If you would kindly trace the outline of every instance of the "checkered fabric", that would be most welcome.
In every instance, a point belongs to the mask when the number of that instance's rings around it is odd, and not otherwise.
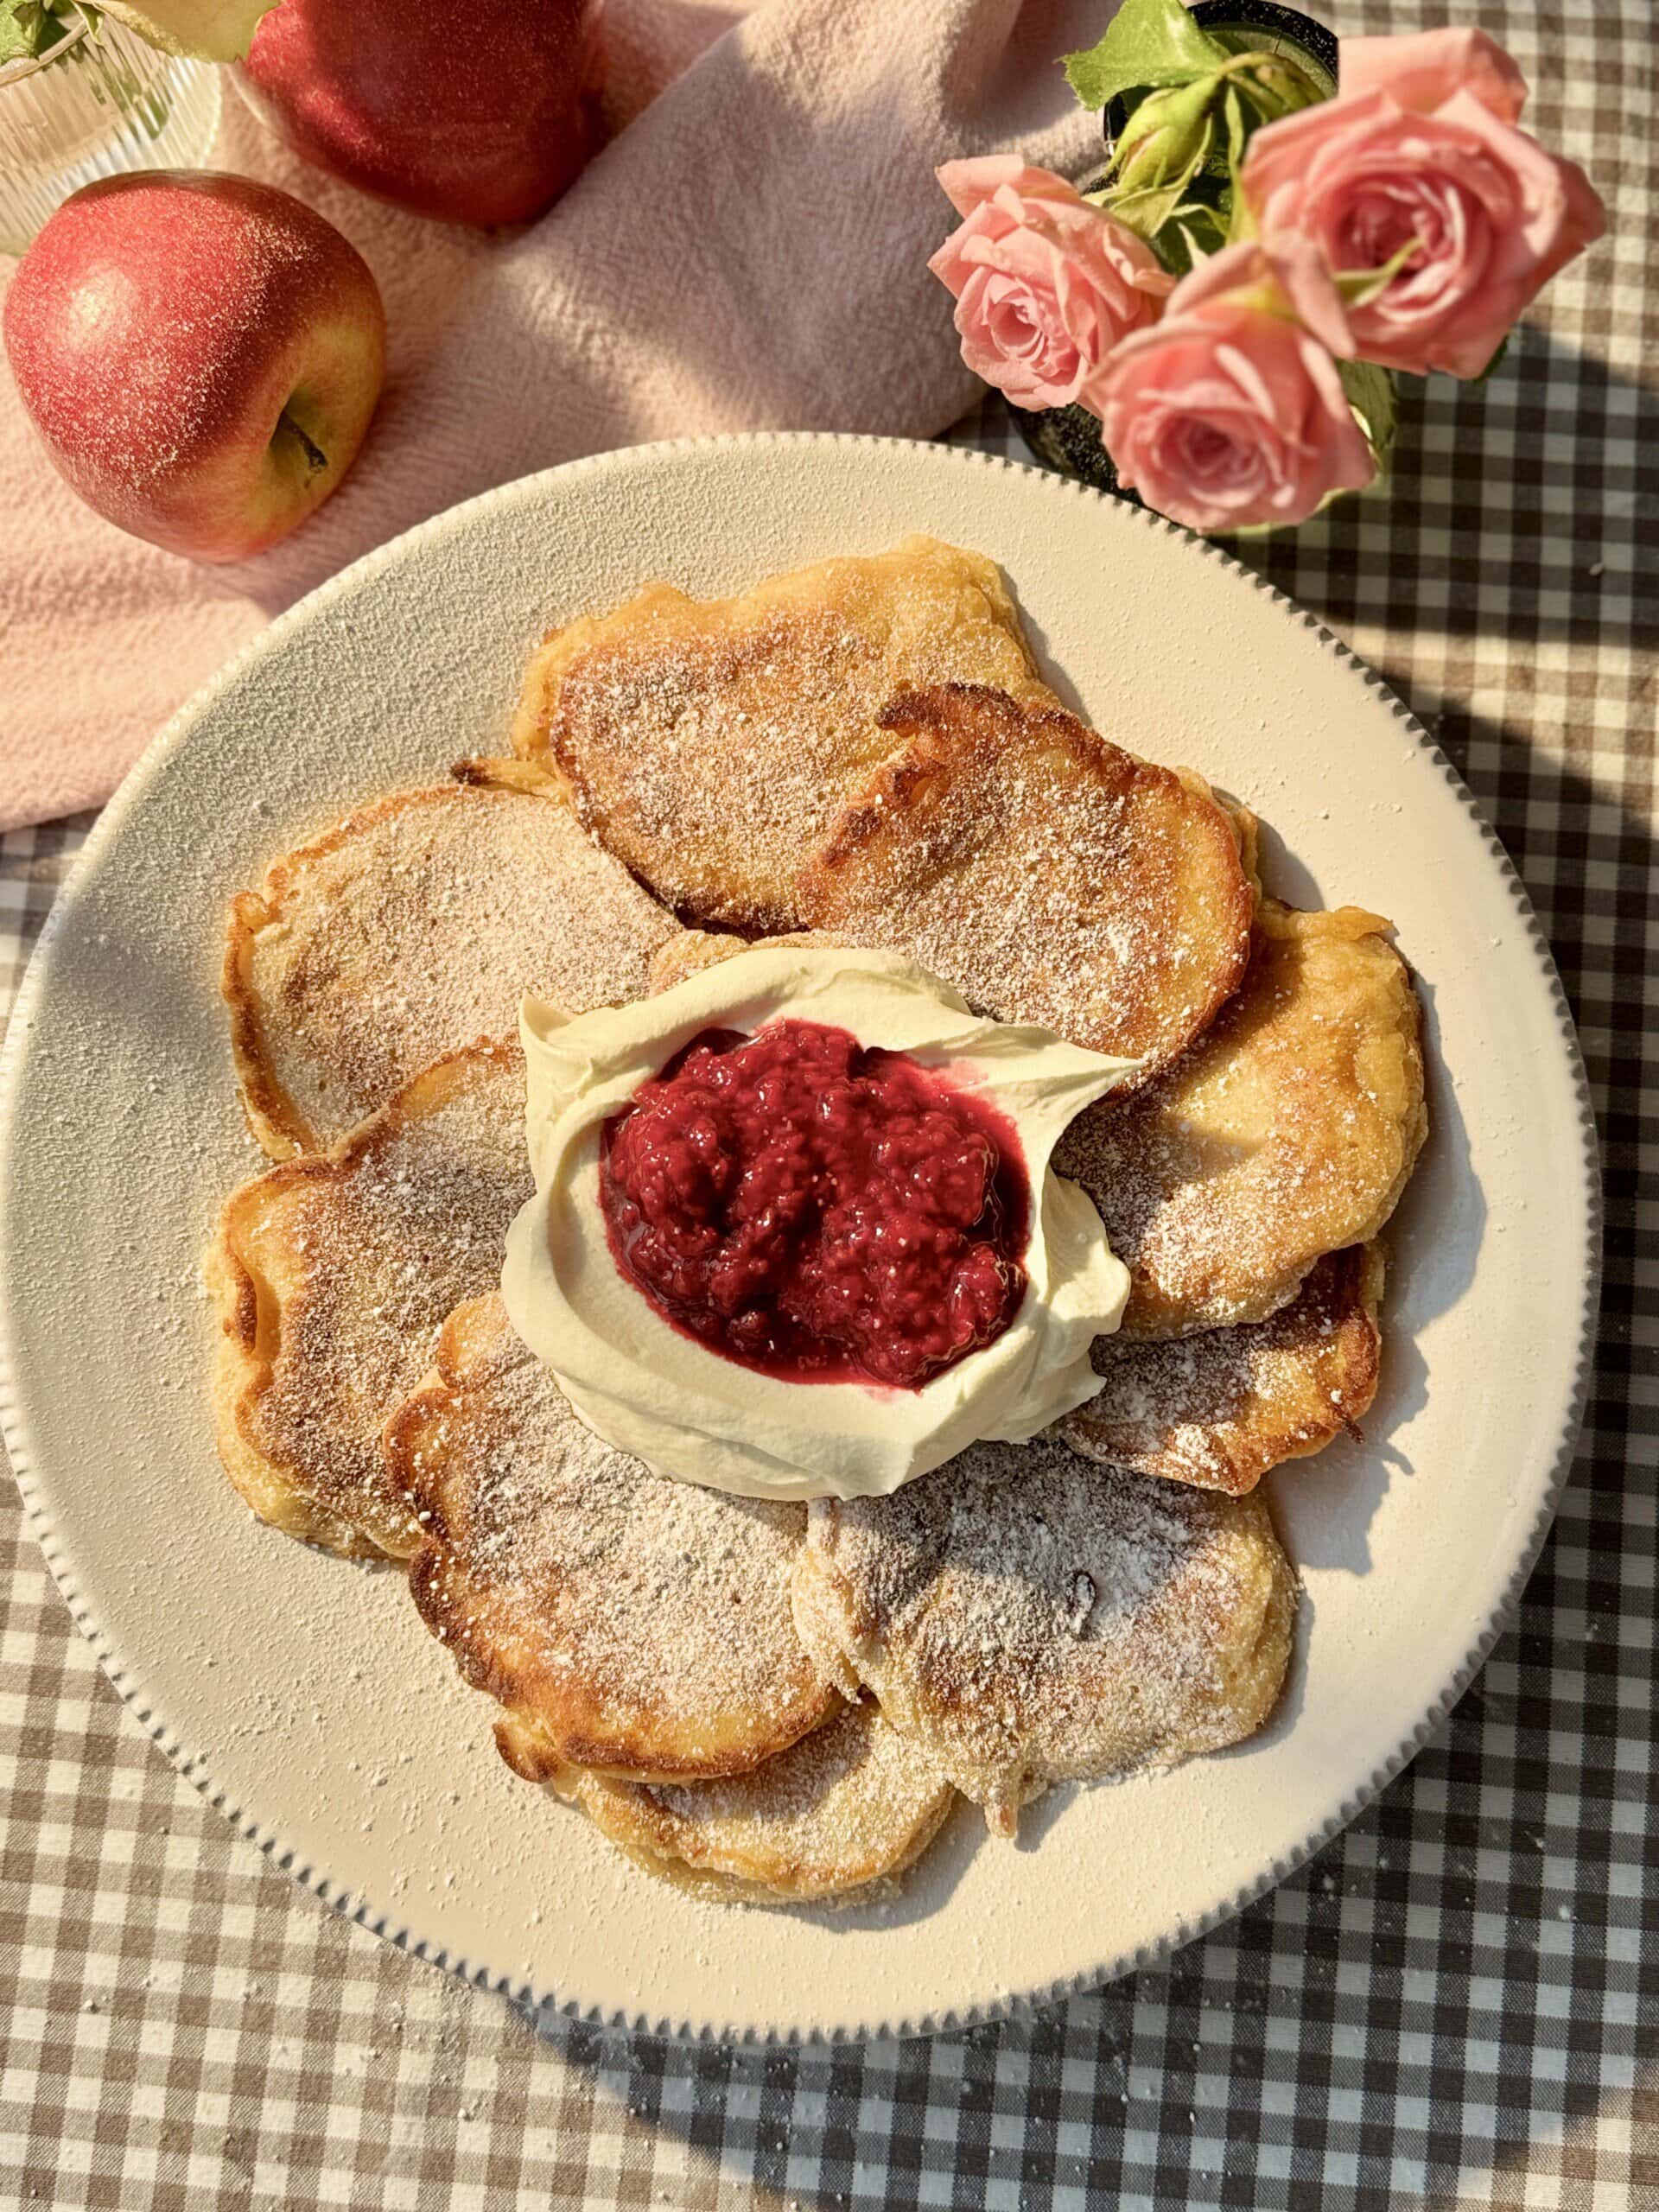
[[[1352,503],[1253,557],[1389,677],[1465,772],[1516,859],[1553,938],[1579,1020],[1605,1132],[1610,1200],[1603,1350],[1580,1461],[1516,1624],[1435,1740],[1375,1806],[1294,1880],[1165,1966],[1037,2018],[908,2044],[791,2052],[681,2045],[534,2020],[378,1942],[274,1872],[171,1772],[104,1682],[9,1503],[0,1514],[0,2206],[234,2208],[746,2207],[1262,2208],[1497,2207],[1601,2212],[1659,2207],[1659,1883],[1647,1831],[1653,1797],[1659,1088],[1643,1037],[1659,969],[1654,864],[1659,302],[1652,300],[1654,22],[1644,0],[1546,6],[1397,2],[1332,10],[1343,31],[1479,20],[1512,48],[1536,86],[1535,126],[1587,163],[1614,210],[1611,239],[1561,278],[1487,385],[1435,383],[1408,399],[1392,499]],[[0,983],[13,985],[86,821],[0,840]],[[955,435],[1019,454],[1006,420],[989,411]]]

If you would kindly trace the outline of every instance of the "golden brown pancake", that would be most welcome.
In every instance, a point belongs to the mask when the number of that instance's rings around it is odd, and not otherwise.
[[[839,1666],[842,1688],[870,1688],[892,1724],[985,1812],[994,1831],[1013,1834],[1019,1807],[1055,1780],[1096,1778],[1176,1762],[1250,1736],[1273,1709],[1288,1661],[1294,1582],[1260,1498],[1228,1498],[1096,1465],[1050,1436],[1023,1445],[980,1445],[886,1498],[814,1500],[795,1582],[797,1625],[825,1671]]]
[[[1255,897],[1259,899],[1262,895],[1260,875],[1260,820],[1252,810],[1228,794],[1217,791],[1211,793],[1227,814],[1232,825],[1239,849],[1241,866]]]
[[[1122,1328],[1128,1337],[1163,1338],[1263,1319],[1291,1300],[1318,1257],[1376,1237],[1402,1192],[1427,1132],[1420,1012],[1408,968],[1386,939],[1387,921],[1357,908],[1301,913],[1267,899],[1258,917],[1255,952],[1243,988],[1184,1060],[1141,1096],[1085,1109],[1062,1138],[1052,1164],[1087,1189],[1133,1281]]]
[[[284,1162],[241,1187],[226,1201],[206,1268],[222,1323],[213,1394],[221,1457],[235,1486],[257,1515],[290,1534],[348,1554],[411,1553],[420,1533],[406,1500],[386,1471],[379,1441],[383,1424],[429,1368],[438,1328],[451,1308],[499,1281],[506,1227],[532,1190],[523,1134],[524,1066],[517,1046],[481,1046],[453,1055],[422,1074],[330,1154]]]
[[[582,821],[683,919],[764,932],[795,925],[795,876],[824,837],[837,809],[895,743],[878,718],[899,690],[954,678],[994,684],[1017,696],[1048,700],[1019,627],[1019,617],[994,563],[930,538],[915,536],[878,556],[837,558],[766,581],[736,599],[702,602],[658,582],[605,616],[584,618],[551,634],[531,662],[514,732],[514,751],[562,782]]]
[[[1203,1030],[1245,971],[1255,899],[1234,825],[1198,776],[1139,762],[1055,706],[1023,705],[993,690],[952,684],[899,697],[881,717],[899,748],[843,810],[800,881],[800,912],[810,925],[858,944],[905,950],[993,1018],[1044,1025],[1076,1044],[1144,1064],[1115,1096],[1150,1079]]]
[[[642,994],[649,958],[677,930],[672,919],[580,830],[567,810],[547,794],[451,785],[393,794],[360,810],[270,867],[262,887],[232,902],[221,984],[231,1009],[233,1050],[247,1117],[256,1139],[274,1159],[327,1148],[423,1068],[479,1039],[514,1034],[521,995],[530,989],[572,1014]]]
[[[387,1464],[416,1502],[423,1540],[410,1568],[410,1591],[429,1628],[445,1643],[465,1680],[499,1700],[515,1725],[497,1738],[512,1764],[556,1783],[564,1767],[593,1768],[624,1779],[702,1781],[746,1773],[823,1723],[836,1699],[806,1654],[791,1624],[788,1577],[804,1531],[804,1507],[739,1498],[658,1476],[583,1427],[551,1378],[514,1335],[498,1295],[454,1313],[439,1337],[436,1375],[397,1415],[387,1431]]]
[[[1076,1449],[1103,1463],[1237,1496],[1252,1490],[1263,1473],[1282,1462],[1317,1452],[1344,1430],[1352,1431],[1374,1402],[1382,1343],[1377,1315],[1384,1270],[1381,1250],[1374,1244],[1329,1255],[1316,1262],[1292,1301],[1264,1321],[1160,1341],[1103,1336],[1093,1347],[1094,1365],[1104,1381],[1100,1395],[1059,1422],[1057,1432]]]
[[[845,941],[822,931],[791,931],[760,940],[752,940],[731,933],[687,930],[661,948],[651,963],[647,988],[652,995],[668,990],[692,976],[753,949],[757,941],[772,947],[818,947],[843,950]]]
[[[827,1724],[751,1773],[727,1781],[681,1785],[631,1784],[584,1774],[575,1782],[574,1795],[604,1833],[647,1871],[713,1901],[770,1904],[823,1901],[889,1882],[918,1858],[942,1825],[956,1794],[868,1700],[848,1705]]]

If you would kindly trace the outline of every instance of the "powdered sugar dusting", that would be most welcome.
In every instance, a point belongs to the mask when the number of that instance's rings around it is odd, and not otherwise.
[[[612,615],[554,639],[529,678],[527,699],[548,693],[521,721],[521,748],[546,748],[570,783],[582,816],[659,896],[691,919],[774,931],[795,922],[797,875],[823,842],[837,810],[896,743],[879,717],[900,689],[957,678],[996,683],[1020,696],[1050,696],[1036,677],[1004,587],[990,562],[928,539],[910,539],[885,556],[839,559],[764,582],[739,600],[706,604],[654,586]]]
[[[991,1016],[1043,1024],[1080,1046],[1146,1062],[1141,1080],[1170,1061],[1202,1029],[1244,970],[1253,900],[1230,822],[1198,781],[1140,762],[1058,710],[1026,708],[997,693],[955,684],[898,700],[884,717],[903,746],[851,804],[803,883],[802,905],[808,922],[864,943],[907,950]]]
[[[1376,1390],[1380,1344],[1374,1313],[1382,1268],[1364,1249],[1354,1249],[1319,1262],[1294,1301],[1262,1323],[1158,1342],[1101,1337],[1093,1348],[1094,1366],[1104,1380],[1101,1394],[1059,1424],[1059,1433],[1077,1449],[1113,1465],[1205,1488],[1242,1494],[1281,1461],[1316,1451],[1363,1416]]]
[[[409,1550],[417,1531],[383,1465],[379,1429],[430,1364],[437,1330],[453,1306],[492,1287],[499,1277],[506,1228],[532,1189],[523,1140],[523,1065],[516,1046],[480,1050],[423,1079],[410,1096],[355,1137],[338,1161],[296,1163],[273,1170],[232,1198],[225,1220],[232,1250],[276,1297],[280,1315],[269,1384],[250,1408],[251,1440],[312,1498],[394,1549]]]
[[[1418,1008],[1406,967],[1380,933],[1386,925],[1355,910],[1297,915],[1268,901],[1263,905],[1254,956],[1242,989],[1182,1061],[1141,1096],[1088,1108],[1068,1128],[1055,1152],[1055,1169],[1081,1183],[1098,1207],[1114,1249],[1132,1272],[1132,1292],[1122,1326],[1130,1337],[1163,1337],[1263,1319],[1293,1298],[1311,1266],[1322,1254],[1371,1239],[1386,1221],[1408,1179],[1426,1130]]]
[[[814,1649],[828,1641],[875,1692],[886,1711],[1001,1828],[1011,1828],[1018,1803],[1054,1779],[1097,1777],[1151,1762],[1170,1762],[1238,1739],[1260,1725],[1277,1693],[1288,1653],[1290,1573],[1258,1501],[1225,1499],[1094,1465],[1050,1437],[1024,1446],[981,1445],[887,1499],[814,1502],[798,1588],[798,1618]]]
[[[467,1354],[430,1427],[412,1433],[397,1454],[429,1541],[415,1568],[416,1602],[469,1675],[537,1720],[573,1762],[667,1771],[738,1772],[815,1726],[834,1703],[791,1625],[788,1573],[804,1532],[804,1508],[740,1498],[658,1476],[585,1428],[548,1374],[512,1334],[498,1300],[491,1300],[484,1355]]]
[[[743,919],[787,913],[788,890],[803,858],[817,846],[850,783],[882,744],[874,725],[887,693],[882,657],[870,640],[830,614],[776,613],[737,642],[698,636],[678,640],[671,657],[650,645],[592,651],[564,678],[551,743],[561,764],[576,780],[581,813],[632,861],[669,903],[699,918]]]
[[[925,1847],[948,1809],[955,1793],[911,1740],[899,1735],[868,1700],[849,1706],[827,1724],[747,1777],[688,1785],[626,1785],[592,1778],[582,1784],[582,1801],[605,1833],[648,1862],[670,1860],[694,1872],[761,1887],[785,1900],[834,1897],[895,1874]]]
[[[399,1084],[442,1055],[480,1037],[514,1034],[520,997],[530,989],[574,1013],[643,995],[651,955],[676,931],[672,918],[583,834],[566,809],[544,796],[448,785],[397,795],[367,809],[275,867],[247,923],[254,931],[249,968],[264,1055],[315,1135],[326,1142],[383,1102]]]

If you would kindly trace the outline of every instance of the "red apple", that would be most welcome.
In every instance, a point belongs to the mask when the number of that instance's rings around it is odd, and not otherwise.
[[[236,561],[270,547],[310,515],[334,490],[357,453],[376,405],[385,372],[385,322],[379,291],[364,259],[333,226],[289,194],[243,178],[204,172],[147,171],[103,179],[74,194],[52,216],[19,264],[4,305],[4,344],[22,400],[58,471],[88,504],[122,529],[175,552],[208,561]]]
[[[357,187],[426,214],[481,226],[524,221],[543,211],[573,181],[598,144],[599,0],[470,0],[463,9],[447,0],[283,0],[260,20],[238,79],[256,110],[298,152]]]

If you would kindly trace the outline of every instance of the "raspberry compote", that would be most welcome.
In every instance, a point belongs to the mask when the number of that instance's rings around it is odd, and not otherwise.
[[[860,1381],[913,1389],[995,1339],[1011,1324],[1024,1295],[1032,1194],[1014,1124],[977,1096],[905,1053],[864,1046],[845,1029],[786,1018],[748,1035],[713,1028],[692,1040],[605,1126],[599,1185],[609,1246],[619,1268],[663,1318],[711,1351],[774,1377],[801,1382]]]

